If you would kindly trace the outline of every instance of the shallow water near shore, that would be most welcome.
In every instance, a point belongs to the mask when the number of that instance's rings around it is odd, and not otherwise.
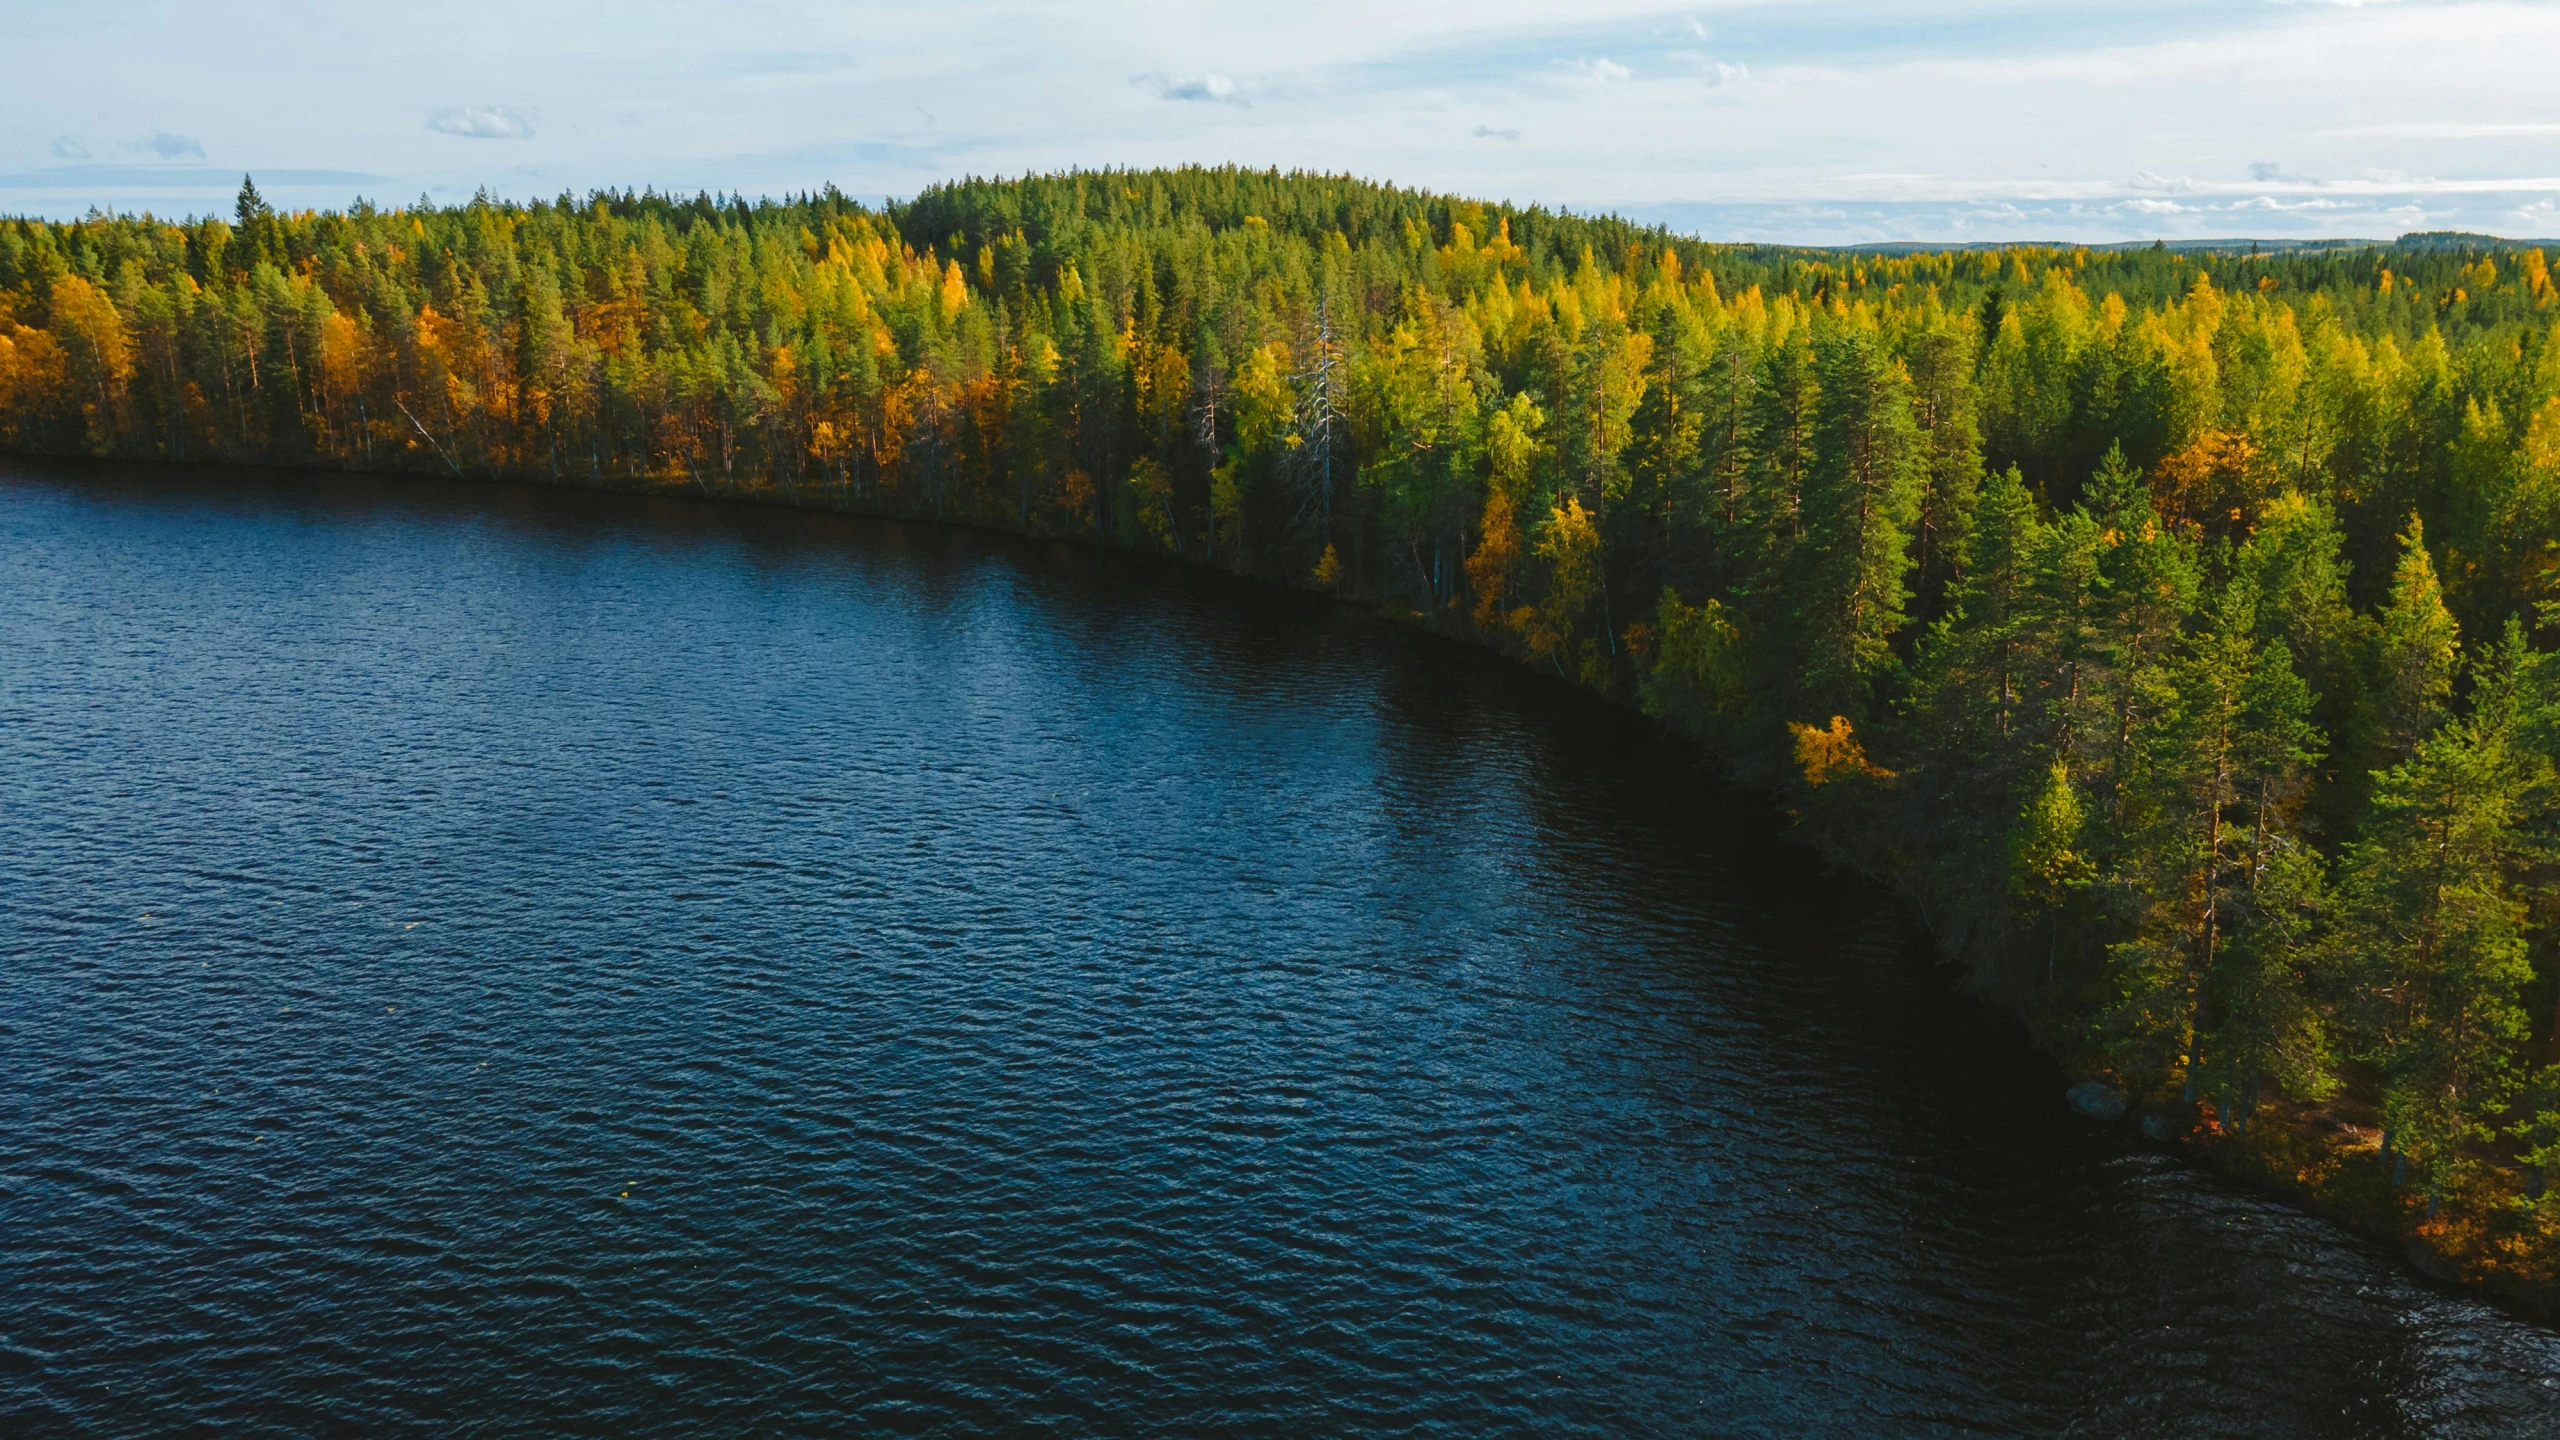
[[[1779,821],[1634,718],[1486,655],[1300,597],[1094,549],[808,513],[516,487],[0,461],[0,1431],[11,1435],[791,1433],[2560,1436],[2560,1336],[2422,1285],[2375,1247],[2078,1123],[2014,1025],[1958,995],[1878,894],[1781,842]]]

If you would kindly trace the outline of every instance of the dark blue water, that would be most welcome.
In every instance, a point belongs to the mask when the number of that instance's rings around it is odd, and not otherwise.
[[[2556,1337],[2419,1287],[2364,1245],[2078,1126],[2012,1028],[1955,995],[1876,897],[1779,842],[1775,821],[1629,719],[1490,658],[1293,598],[1107,554],[809,515],[525,490],[211,472],[0,468],[0,1435],[636,1435],[2560,1435]]]

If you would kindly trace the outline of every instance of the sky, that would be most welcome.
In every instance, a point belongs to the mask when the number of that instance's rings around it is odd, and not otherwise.
[[[1732,0],[1728,3],[1324,0],[1239,4],[1119,0],[947,0],[903,4],[610,0],[0,0],[0,214],[226,213],[244,171],[281,207],[462,200],[481,189],[520,200],[606,186],[777,195],[834,185],[864,200],[909,196],[940,179],[1068,168],[1226,162],[1344,172],[1450,193],[1633,216],[1713,239],[1818,242],[2387,237],[2422,228],[2560,237],[2560,0]]]

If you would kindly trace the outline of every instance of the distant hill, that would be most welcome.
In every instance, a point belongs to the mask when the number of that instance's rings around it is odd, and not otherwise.
[[[1840,248],[1853,253],[1901,256],[1956,251],[1994,251],[2018,248],[2085,249],[2095,252],[2119,252],[2158,249],[2173,253],[2247,256],[2345,252],[2384,249],[2487,251],[2560,246],[2560,239],[2514,239],[2473,232],[2435,231],[2406,233],[2394,240],[2374,238],[2226,238],[2085,243],[2056,240],[2015,240],[1964,244],[1926,241],[1873,242]]]

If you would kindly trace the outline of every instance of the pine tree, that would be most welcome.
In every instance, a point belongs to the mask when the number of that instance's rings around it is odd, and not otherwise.
[[[2080,737],[2116,794],[2109,812],[2114,823],[2124,823],[2137,734],[2169,695],[2156,684],[2145,689],[2144,676],[2156,676],[2196,605],[2203,580],[2193,543],[2160,524],[2140,473],[2117,447],[2111,448],[2088,487],[2082,509],[2097,530],[2095,607],[2088,618],[2089,652],[2075,686],[2102,715],[2107,734],[2087,733]]]
[[[235,203],[235,213],[241,257],[239,268],[243,278],[260,264],[281,267],[286,262],[280,226],[275,213],[256,188],[252,177],[245,175]]]
[[[1941,315],[1937,321],[1905,341],[1905,363],[1912,378],[1914,422],[1920,434],[1927,475],[1912,541],[1916,615],[1926,621],[1942,612],[1962,574],[1967,535],[1985,478],[1972,375],[1973,352],[1959,323]]]
[[[2517,772],[2509,716],[2491,710],[2423,735],[2407,758],[2376,776],[2364,827],[2345,855],[2345,948],[2356,968],[2367,1056],[2383,1076],[2387,1152],[2420,1165],[2432,1206],[2443,1198],[2462,1166],[2464,1144],[2487,1137],[2486,1124],[2513,1088],[2516,1044],[2527,1031],[2517,995],[2532,975],[2521,930],[2523,913],[2509,874],[2517,850]]]
[[[2367,759],[2378,769],[2409,755],[2447,718],[2459,656],[2459,629],[2444,600],[2419,519],[2413,515],[2401,536],[2402,554],[2374,639],[2370,674]]]
[[[2135,905],[2128,936],[2116,944],[2109,1030],[2120,1062],[2137,1071],[2174,1069],[2183,1075],[2186,1101],[2194,1102],[2199,1081],[2208,983],[2227,943],[2233,893],[2241,882],[2231,811],[2243,791],[2237,761],[2253,652],[2254,596],[2243,586],[2226,591],[2208,625],[2175,652],[2147,660],[2130,679],[2133,740],[2116,772],[2119,800],[2116,823],[2126,850],[2117,863],[2124,892]]]
[[[1890,642],[1905,620],[1909,530],[1917,516],[1924,473],[1910,414],[1907,382],[1875,336],[1843,327],[1825,336],[1816,351],[1820,393],[1800,506],[1801,538],[1792,549],[1785,582],[1795,710],[1817,719],[1833,714],[1863,715],[1873,681],[1892,660]]]
[[[2321,1099],[2334,1090],[2334,1047],[2324,1003],[2330,988],[2328,954],[2320,945],[2327,903],[2325,865],[2299,829],[2312,774],[2323,753],[2323,738],[2313,718],[2313,697],[2282,640],[2258,642],[2242,692],[2234,750],[2233,838],[2241,879],[2227,902],[2226,947],[2206,977],[2202,1008],[2208,1033],[2197,1084],[2222,1096],[2221,1113],[2231,1123],[2245,1125],[2268,1078],[2299,1099]]]

